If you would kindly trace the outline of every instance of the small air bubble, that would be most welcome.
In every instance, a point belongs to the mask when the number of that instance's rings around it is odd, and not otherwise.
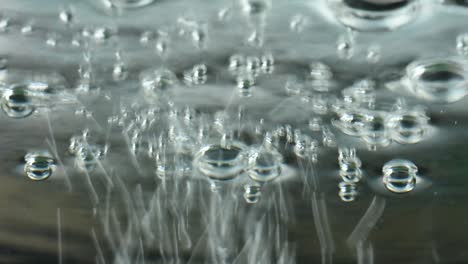
[[[199,85],[206,83],[206,82],[208,78],[208,70],[206,65],[204,64],[198,64],[194,66],[193,66],[191,70],[185,72],[184,77],[185,81],[190,84]]]
[[[263,55],[260,60],[261,62],[261,68],[262,72],[266,74],[269,74],[273,73],[274,69],[274,65],[275,61],[273,55],[271,54],[265,54],[267,55]]]
[[[367,51],[366,60],[370,63],[374,64],[380,61],[381,55],[381,50],[380,46],[370,46]]]
[[[194,158],[194,166],[196,166],[200,172],[209,178],[214,181],[218,181],[231,180],[237,176],[246,168],[247,162],[247,156],[245,152],[246,148],[244,144],[237,142],[227,141],[226,144],[216,144],[208,145],[200,149],[196,154]]]
[[[242,97],[248,97],[252,96],[252,90],[256,83],[255,82],[255,78],[252,74],[248,73],[242,73],[244,74],[240,74],[237,78],[237,85],[239,92]]]
[[[320,131],[323,124],[322,118],[320,117],[314,117],[310,119],[308,125],[310,130],[315,131]]]
[[[0,71],[5,70],[8,68],[8,59],[5,57],[0,56]]]
[[[177,79],[174,73],[167,69],[158,69],[147,72],[143,73],[141,79],[141,85],[145,92],[151,95],[156,95],[157,96],[161,93],[167,92],[169,90],[177,83]]]
[[[24,167],[24,170],[26,174],[31,180],[40,181],[48,179],[52,174],[53,170],[55,166],[55,161],[53,157],[46,151],[39,151],[37,152],[31,152],[25,155],[24,159],[26,163]]]
[[[10,19],[6,17],[0,17],[0,34],[1,32],[5,32],[9,29],[10,23]]]
[[[457,36],[456,43],[456,47],[459,54],[464,56],[468,56],[468,33],[464,33]]]
[[[59,14],[59,18],[62,23],[67,24],[71,24],[73,22],[73,18],[74,18],[73,14],[71,10],[62,10]]]
[[[290,29],[294,32],[298,33],[302,32],[309,23],[309,21],[307,17],[303,15],[300,14],[298,15],[293,16],[290,22]]]
[[[140,39],[140,43],[145,46],[149,44],[151,41],[155,40],[155,33],[151,31],[145,31],[141,34]]]
[[[231,72],[236,73],[240,72],[243,68],[245,65],[245,56],[238,54],[233,54],[229,59],[229,63],[228,67]]]
[[[414,144],[420,142],[424,137],[429,127],[428,123],[429,119],[424,110],[420,109],[416,109],[414,110],[401,110],[391,114],[387,122],[393,139],[398,142],[404,144]]]
[[[93,39],[97,42],[104,42],[111,38],[113,34],[112,30],[108,28],[104,27],[97,27],[99,28],[95,28],[93,33],[92,34]]]
[[[129,70],[126,64],[122,62],[119,61],[114,64],[113,69],[112,75],[114,80],[116,81],[120,81],[124,80],[128,77],[129,71]]]
[[[250,155],[249,160],[249,165],[248,174],[251,179],[255,181],[262,182],[266,182],[271,181],[275,179],[280,176],[281,172],[282,156],[276,149],[266,146],[262,146],[257,149],[254,149]]]
[[[416,178],[418,170],[417,166],[412,162],[407,160],[399,159],[395,159],[388,162],[384,165],[382,170],[383,174],[383,181],[386,188],[392,192],[397,193],[404,193],[412,191],[415,187],[416,183]]]
[[[261,185],[259,184],[254,183],[252,184],[248,184],[244,185],[244,198],[247,203],[253,204],[258,202],[261,196]]]
[[[338,158],[340,169],[340,175],[345,182],[352,183],[356,183],[360,181],[362,177],[362,173],[361,168],[362,164],[361,160],[357,157],[355,149],[351,148],[339,148],[339,154]]]
[[[349,59],[353,57],[354,53],[354,47],[353,41],[346,37],[340,37],[337,43],[337,47],[336,45],[338,57],[342,59]]]
[[[351,202],[355,200],[358,194],[357,186],[355,183],[347,182],[343,182],[345,181],[341,182],[340,182],[338,186],[339,188],[339,196],[343,202]]]
[[[33,104],[32,99],[29,94],[27,87],[23,85],[16,85],[9,89],[4,92],[2,98],[1,103],[1,107],[5,114],[13,118],[24,118],[31,115],[35,111],[35,107]]]

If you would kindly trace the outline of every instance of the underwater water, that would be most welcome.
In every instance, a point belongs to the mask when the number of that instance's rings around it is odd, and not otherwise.
[[[47,0],[0,0],[0,202],[0,263],[75,263],[274,264],[331,263],[388,264],[466,263],[468,258],[467,164],[468,140],[468,28],[468,2],[452,0]]]

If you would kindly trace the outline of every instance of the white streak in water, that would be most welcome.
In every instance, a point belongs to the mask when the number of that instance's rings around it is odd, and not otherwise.
[[[57,224],[58,242],[58,263],[61,264],[63,263],[62,243],[62,239],[61,224],[61,209],[59,208],[57,208]]]
[[[323,201],[318,199],[315,191],[312,195],[312,206],[314,221],[316,228],[319,240],[321,246],[322,258],[322,264],[333,263],[332,259],[335,247],[328,220],[326,206]]]
[[[96,234],[94,228],[91,231],[92,238],[95,245],[97,251],[97,255],[96,258],[99,262],[97,263],[106,264],[106,262],[103,255],[102,249],[100,245]]]
[[[58,154],[58,150],[53,147],[53,143],[48,139],[46,139],[46,142],[51,150],[53,155],[63,169],[65,177],[65,183],[68,188],[69,192],[73,191],[72,190],[72,186],[69,175],[68,176],[67,170],[62,161],[59,155]]]
[[[348,236],[347,242],[349,246],[354,248],[361,241],[366,241],[371,230],[373,229],[384,212],[386,201],[385,199],[378,196],[375,196],[372,201],[371,204],[364,215],[359,222],[349,237]]]

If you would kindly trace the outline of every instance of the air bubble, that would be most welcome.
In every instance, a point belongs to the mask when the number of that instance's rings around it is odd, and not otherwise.
[[[333,74],[330,67],[327,65],[321,62],[314,62],[309,65],[310,71],[309,73],[311,78],[314,80],[328,80],[332,78],[333,76]]]
[[[221,22],[227,21],[231,18],[232,14],[232,10],[229,8],[222,8],[218,11],[217,16],[219,21],[223,21]]]
[[[10,23],[10,19],[7,17],[1,17],[0,15],[0,34],[1,32],[5,32],[9,29]]]
[[[416,61],[408,65],[406,69],[406,75],[403,81],[414,95],[425,100],[442,103],[451,103],[462,99],[468,93],[468,66],[466,62],[453,58],[435,58],[424,60]]]
[[[90,170],[94,169],[97,164],[98,164],[99,160],[103,159],[107,152],[106,147],[102,147],[97,145],[91,145],[87,144],[85,145],[80,147],[77,152],[76,155],[76,159],[77,163],[76,163],[80,169],[86,170]]]
[[[468,33],[464,33],[457,36],[456,41],[456,47],[459,54],[464,56],[468,56]]]
[[[383,181],[386,188],[392,192],[397,193],[404,193],[412,191],[415,187],[416,183],[416,178],[418,170],[417,166],[412,162],[407,160],[399,159],[395,159],[388,162],[384,165],[382,170],[383,174]]]
[[[261,196],[261,185],[257,183],[252,183],[254,184],[248,184],[244,185],[244,198],[247,203],[253,204],[258,202]]]
[[[33,32],[34,28],[32,22],[30,22],[21,27],[21,34],[25,35],[29,35]]]
[[[108,3],[106,6],[116,8],[114,7],[126,9],[139,8],[147,6],[154,2],[154,0],[104,0],[109,2]]]
[[[251,32],[246,39],[246,44],[247,44],[253,47],[259,48],[263,46],[264,42],[264,33],[261,32],[257,30],[255,30]]]
[[[324,146],[331,147],[336,147],[337,143],[336,137],[334,133],[331,131],[329,127],[323,127],[322,130],[322,142]]]
[[[71,10],[62,10],[59,14],[59,18],[62,23],[67,24],[67,25],[72,23],[74,18],[73,14]]]
[[[316,140],[312,139],[307,135],[303,135],[299,130],[295,130],[294,133],[294,154],[299,157],[302,158],[314,158],[315,152],[317,148],[317,144]]]
[[[375,46],[370,46],[367,51],[366,58],[366,60],[370,63],[374,64],[380,61],[381,55],[381,50],[380,46],[379,46],[373,45]]]
[[[339,148],[339,154],[338,158],[340,169],[340,175],[344,182],[351,183],[356,183],[360,181],[362,177],[362,172],[361,168],[362,164],[361,160],[357,157],[355,148]]]
[[[247,163],[246,158],[246,146],[242,143],[233,141],[233,142],[230,141],[225,144],[214,144],[208,145],[200,149],[196,154],[194,158],[194,165],[200,172],[211,180],[220,181],[231,180],[245,170]]]
[[[47,45],[54,48],[57,46],[58,40],[58,35],[55,33],[49,33],[47,34],[46,43]]]
[[[196,47],[201,49],[206,47],[207,37],[208,33],[206,27],[204,26],[200,27],[198,27],[191,32],[191,35],[192,41]]]
[[[5,70],[8,68],[8,59],[5,57],[0,56],[0,71]]]
[[[354,53],[354,44],[352,40],[347,37],[340,37],[337,42],[336,48],[338,57],[342,59],[350,59],[353,57]]]
[[[286,81],[285,88],[287,94],[291,96],[295,95],[299,95],[303,89],[303,84],[295,78],[291,77]]]
[[[153,96],[157,96],[161,94],[166,92],[174,87],[177,82],[177,78],[173,72],[167,69],[155,69],[157,70],[152,70],[145,72],[142,74],[140,83],[145,92]]]
[[[113,34],[112,30],[108,28],[104,27],[97,27],[99,28],[95,28],[93,33],[92,35],[93,39],[97,42],[104,42],[111,38]]]
[[[245,12],[250,15],[255,15],[263,13],[269,8],[269,2],[268,4],[267,0],[245,0],[247,1],[243,1],[244,6],[243,7],[244,12]]]
[[[254,75],[256,75],[260,72],[261,66],[261,62],[259,58],[254,56],[246,57],[245,70]]]
[[[147,45],[152,41],[155,40],[155,36],[156,36],[154,32],[150,31],[145,31],[141,34],[140,38],[140,42],[141,44],[146,46]]]
[[[370,150],[375,150],[379,147],[383,147],[388,146],[391,142],[390,131],[388,127],[387,118],[386,113],[374,111],[376,112],[370,112],[366,114],[366,118],[363,126],[361,131],[362,135],[361,135],[364,142],[368,145]]]
[[[166,56],[168,52],[170,44],[170,39],[167,37],[158,37],[157,41],[156,39],[155,47],[156,53],[160,55],[158,56]]]
[[[260,60],[261,62],[261,68],[262,72],[266,74],[269,74],[273,73],[274,69],[274,65],[275,61],[273,55],[271,54],[265,54],[267,55],[263,55]]]
[[[84,170],[88,171],[94,169],[100,160],[106,156],[108,150],[108,146],[106,145],[103,146],[90,142],[89,133],[86,129],[81,135],[77,135],[70,138],[70,143],[68,149],[71,154],[75,156],[75,161],[78,168]]]
[[[325,92],[330,90],[331,82],[333,78],[333,73],[330,67],[327,65],[321,62],[314,62],[309,65],[310,70],[309,73],[309,84],[314,90],[322,92]]]
[[[365,113],[361,110],[357,108],[347,108],[343,109],[339,109],[337,112],[338,119],[332,120],[332,124],[339,129],[344,133],[351,136],[360,136],[363,128],[365,124],[366,117]]]
[[[294,16],[293,16],[290,22],[290,29],[294,32],[298,33],[302,32],[309,23],[309,21],[307,17],[303,15],[299,14]]]
[[[237,77],[237,86],[241,97],[248,97],[252,96],[252,90],[256,83],[255,81],[255,77],[250,73],[245,72],[247,73],[243,73],[238,76]]]
[[[193,66],[193,68],[185,73],[184,76],[185,81],[189,83],[189,84],[200,85],[206,83],[206,82],[208,78],[208,70],[206,65],[204,64],[196,64],[198,65]]]
[[[275,179],[280,176],[281,172],[282,159],[282,155],[278,151],[272,147],[261,146],[257,149],[253,150],[249,157],[249,168],[247,173],[250,178],[255,181],[260,182],[266,182],[271,181]]]
[[[35,108],[33,104],[32,99],[30,95],[27,87],[23,85],[17,85],[10,88],[4,92],[2,97],[1,104],[2,109],[7,116],[14,118],[24,118],[30,116],[34,112]]]
[[[310,130],[315,131],[320,131],[323,124],[322,118],[320,117],[314,117],[310,119],[308,125]]]
[[[351,202],[355,200],[358,194],[357,185],[354,183],[346,182],[342,181],[344,182],[340,182],[338,186],[339,188],[339,196],[343,202]]]
[[[55,166],[55,161],[53,157],[46,151],[40,151],[36,152],[31,152],[25,155],[24,159],[26,163],[24,169],[25,173],[31,180],[40,181],[48,179],[52,174],[53,170]]]
[[[374,80],[368,79],[364,79],[362,80],[356,81],[353,85],[349,87],[342,90],[343,99],[345,104],[360,107],[360,106],[371,107],[375,104],[376,97],[375,88],[376,84]]]
[[[424,137],[429,127],[428,123],[429,119],[424,110],[420,109],[408,110],[403,109],[391,114],[387,122],[391,132],[392,138],[399,143],[406,144],[414,144],[420,142]]]
[[[310,98],[310,102],[311,110],[315,113],[320,115],[324,115],[328,113],[328,102],[326,96],[325,98],[322,94],[318,94],[316,95],[315,95]]]
[[[229,57],[229,63],[228,67],[231,72],[236,73],[240,72],[243,68],[245,65],[245,56],[239,54],[235,54]]]
[[[121,81],[125,80],[128,76],[129,72],[129,70],[127,66],[124,62],[119,61],[114,64],[113,69],[112,75],[114,80],[117,81]]]
[[[395,29],[407,24],[417,16],[422,6],[421,1],[417,0],[374,1],[365,0],[329,0],[330,9],[334,11],[338,20],[347,27],[362,31],[382,31]]]

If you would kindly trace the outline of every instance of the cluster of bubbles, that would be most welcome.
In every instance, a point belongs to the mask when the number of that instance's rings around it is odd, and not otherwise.
[[[84,130],[80,135],[76,135],[70,138],[70,142],[68,150],[71,155],[75,156],[75,163],[78,168],[85,171],[93,170],[106,155],[108,150],[108,146],[106,145],[103,146],[93,142],[90,139],[89,130]]]
[[[363,177],[363,172],[361,168],[362,164],[361,160],[356,156],[356,149],[352,148],[340,148],[339,151],[338,160],[340,169],[339,174],[342,180],[339,184],[339,196],[343,202],[351,202],[355,200],[359,193],[358,190],[358,184]],[[400,194],[412,191],[416,185],[418,168],[413,162],[403,159],[394,159],[384,164],[382,171],[383,174],[382,181],[386,189],[391,192]]]
[[[228,64],[228,69],[235,77],[240,96],[246,97],[250,97],[254,88],[256,84],[256,80],[260,74],[269,74],[273,73],[274,69],[274,58],[272,54],[265,54],[259,57],[257,56],[248,56],[241,54],[235,54],[230,56]]]
[[[337,130],[348,136],[357,137],[372,151],[384,148],[395,142],[401,144],[416,144],[428,138],[431,127],[429,113],[422,105],[409,106],[402,98],[389,102],[377,99],[381,88],[393,89],[393,84],[382,85],[372,79],[362,79],[342,89],[335,79],[334,69],[324,61],[311,61],[301,76],[289,76],[284,85],[285,100],[275,107],[299,103],[299,111],[308,114],[305,130],[302,121],[275,122],[265,115],[259,118],[247,108],[248,97],[255,99],[255,90],[262,78],[270,76],[282,67],[282,58],[263,48],[265,14],[272,4],[265,0],[242,0],[242,11],[253,29],[247,35],[247,43],[255,48],[255,54],[231,52],[224,67],[233,83],[230,87],[243,99],[233,115],[233,105],[227,105],[225,110],[207,111],[201,107],[176,104],[173,100],[180,88],[204,89],[217,79],[215,66],[199,59],[183,69],[172,69],[167,56],[174,38],[188,39],[199,52],[208,52],[210,24],[185,17],[179,18],[174,30],[143,31],[138,33],[139,48],[151,48],[159,57],[161,65],[133,71],[124,52],[117,47],[110,74],[116,86],[138,81],[135,98],[125,98],[107,120],[108,137],[117,130],[121,135],[131,158],[125,162],[137,168],[137,174],[154,176],[151,180],[158,184],[150,198],[143,196],[143,182],[130,189],[119,176],[109,176],[106,197],[117,193],[126,201],[126,218],[122,221],[117,217],[115,209],[106,203],[102,219],[109,243],[116,254],[115,258],[127,263],[138,262],[144,257],[143,246],[154,246],[156,234],[162,234],[159,239],[170,239],[177,251],[179,243],[190,249],[192,244],[186,220],[189,211],[194,208],[194,182],[206,180],[214,198],[211,205],[200,204],[200,208],[210,206],[207,226],[217,228],[209,234],[216,249],[214,263],[230,263],[227,238],[234,229],[229,227],[230,221],[235,222],[234,210],[238,208],[238,195],[248,204],[267,205],[271,210],[274,199],[283,199],[280,192],[282,182],[288,180],[290,163],[307,168],[319,163],[319,154],[326,148],[338,148],[339,182],[339,197],[346,202],[353,202],[358,194],[358,186],[364,179],[361,159],[356,155],[356,148],[342,147],[335,134]],[[20,83],[0,83],[1,100],[0,107],[9,118],[25,118],[63,102],[78,104],[80,96],[86,99],[101,92],[97,71],[93,64],[93,47],[105,46],[124,33],[112,27],[78,27],[73,8],[61,10],[58,17],[63,25],[78,32],[72,36],[51,32],[43,33],[47,47],[58,49],[65,42],[76,48],[83,48],[83,61],[78,70],[78,80],[74,90],[64,92],[64,81],[49,82],[50,78]],[[377,4],[367,1],[328,0],[338,20],[349,28],[335,41],[338,59],[349,60],[356,54],[357,31],[375,31],[394,29],[410,22],[423,8],[419,0],[405,1],[395,4]],[[461,58],[429,58],[415,61],[407,65],[396,87],[427,103],[453,103],[463,99],[467,93],[468,65]],[[102,162],[109,156],[108,138],[102,143],[87,129],[69,139],[68,151],[80,172],[88,175],[98,167],[107,174]],[[416,165],[407,160],[395,159],[383,165],[382,183],[391,193],[407,193],[415,189],[418,178]],[[23,172],[32,180],[44,180],[51,176],[56,164],[54,157],[45,151],[27,153]],[[104,6],[116,12],[149,6],[154,0],[104,0]],[[280,222],[269,225],[254,218],[272,230],[264,235],[261,225],[246,229],[256,235],[252,242],[259,251],[262,245],[258,237],[279,240],[271,231],[280,232]],[[380,63],[382,50],[381,46],[372,44],[366,48],[365,60],[371,64]],[[304,15],[295,15],[290,21],[290,30],[302,33],[311,22]],[[456,38],[456,51],[465,58],[468,53],[468,38],[465,33]],[[1,16],[0,32],[8,31],[17,21]],[[42,31],[31,24],[21,24],[21,34],[26,35]],[[286,221],[285,202],[281,200],[282,205],[275,214],[277,221]],[[0,72],[9,70],[9,60],[0,56]],[[89,120],[93,119],[93,114],[82,105],[78,112]],[[301,175],[303,183],[318,186],[311,175]],[[281,249],[284,259],[291,255],[289,245],[280,244]],[[227,20],[232,10],[224,9],[218,15],[219,20]],[[150,161],[150,172],[144,171],[140,163]],[[128,230],[121,230],[121,222],[128,222]],[[177,238],[170,236],[168,228],[174,228]],[[112,102],[112,91],[102,95]],[[216,210],[225,215],[222,224]],[[95,194],[96,207],[100,195]],[[173,219],[176,227],[168,226]],[[118,146],[112,145],[118,155]],[[245,213],[249,218],[258,216]]]
[[[419,142],[424,139],[429,129],[429,119],[424,108],[420,106],[409,107],[406,103],[404,99],[400,98],[391,106],[376,104],[375,93],[375,82],[368,80],[364,80],[358,82],[342,91],[344,103],[339,103],[335,107],[336,118],[332,120],[332,124],[344,133],[351,136],[360,137],[372,151],[387,146],[393,141],[403,144],[414,144]]]
[[[340,169],[339,173],[343,181],[339,183],[339,195],[342,200],[346,202],[354,201],[358,194],[357,187],[357,183],[361,182],[363,172],[361,171],[362,162],[356,154],[356,149],[352,148],[340,148],[339,151],[338,160]]]

